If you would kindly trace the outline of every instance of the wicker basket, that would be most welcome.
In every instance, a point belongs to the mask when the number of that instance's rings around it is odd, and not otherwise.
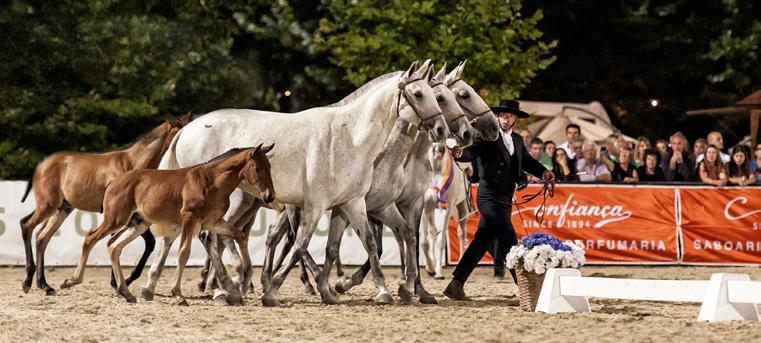
[[[521,310],[533,312],[535,310],[541,290],[545,276],[545,274],[538,274],[526,271],[522,268],[517,268],[517,277],[518,291]]]

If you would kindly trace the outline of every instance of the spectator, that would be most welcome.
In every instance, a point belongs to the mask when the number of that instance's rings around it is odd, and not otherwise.
[[[557,149],[556,145],[553,141],[549,140],[544,142],[544,151],[547,156],[551,158],[550,159],[551,161],[554,156],[556,148]]]
[[[727,177],[726,169],[719,156],[719,150],[715,145],[709,144],[706,151],[704,160],[699,163],[699,174],[702,182],[716,186],[722,186],[726,184],[728,180]]]
[[[619,154],[613,170],[611,173],[612,181],[617,182],[624,182],[631,183],[639,181],[638,174],[635,167],[631,162],[632,158],[632,152],[625,146],[619,150]]]
[[[633,160],[636,168],[638,168],[644,165],[645,156],[644,154],[646,149],[651,148],[652,144],[648,138],[644,136],[641,136],[637,138],[636,148],[636,152]]]
[[[694,173],[694,164],[689,152],[689,143],[686,137],[681,132],[677,132],[670,137],[670,143],[671,149],[667,153],[661,162],[661,166],[668,181],[675,182],[690,182],[696,179]]]
[[[727,167],[728,173],[728,184],[732,185],[747,186],[756,182],[756,174],[751,170],[750,159],[750,152],[748,147],[744,145],[739,145],[733,148],[733,152],[731,160]]]
[[[533,139],[533,136],[530,131],[526,130],[523,130],[519,132],[520,135],[523,139],[524,146],[527,147],[527,148],[531,146],[531,143]]]
[[[666,155],[668,152],[668,143],[666,140],[662,139],[658,139],[656,143],[656,148],[659,154],[661,161],[665,159]]]
[[[652,182],[665,182],[666,178],[660,165],[660,156],[658,152],[655,148],[647,148],[644,153],[644,164],[637,170],[639,181]]]
[[[723,138],[721,133],[717,131],[713,131],[708,134],[707,139],[707,144],[716,146],[719,151],[723,163],[730,163],[730,155],[721,151],[724,147]],[[703,160],[705,154],[697,155],[696,153],[697,158],[694,160],[698,163]]]
[[[577,139],[581,136],[581,129],[577,124],[571,123],[566,126],[566,132],[565,130],[567,140],[556,148],[565,150],[567,154],[570,159],[575,159],[576,155],[572,149],[572,142]]]
[[[617,144],[619,138],[621,138],[618,134],[612,133],[605,140],[602,147],[600,149],[599,157],[602,162],[604,162],[609,171],[611,171],[614,169],[619,150],[619,144]]]
[[[757,183],[761,184],[761,143],[758,143],[755,148],[755,152],[754,153],[755,157],[751,162],[751,166],[752,170],[755,174],[757,182]]]
[[[541,163],[547,170],[552,170],[552,162],[551,157],[544,153],[544,143],[538,138],[534,138],[531,142],[529,153],[533,158]]]
[[[552,160],[553,164],[553,172],[556,176],[556,180],[560,182],[570,182],[579,181],[578,175],[576,175],[576,171],[573,164],[569,158],[565,150],[561,149],[556,149]]]
[[[708,144],[706,140],[704,138],[700,138],[695,141],[695,142],[693,146],[693,153],[692,155],[696,162],[700,162],[698,160],[699,156],[702,160],[702,155],[704,154]]]
[[[575,166],[578,159],[582,158],[582,148],[584,143],[584,139],[578,138],[571,142],[571,149],[574,157],[573,158],[571,154],[567,154],[570,160],[574,165]],[[565,152],[568,153],[568,151]]]
[[[577,161],[576,168],[579,173],[586,173],[578,176],[581,182],[611,182],[611,175],[605,164],[601,159],[597,158],[597,153],[595,144],[591,142],[583,143],[582,152],[582,158]]]

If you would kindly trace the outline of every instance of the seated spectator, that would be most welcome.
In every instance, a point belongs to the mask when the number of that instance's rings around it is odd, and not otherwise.
[[[617,157],[619,152],[619,148],[623,145],[618,142],[623,139],[617,134],[611,133],[605,140],[600,150],[599,157],[605,164],[609,171],[613,170],[615,166]]]
[[[661,162],[664,159],[668,151],[668,141],[667,141],[663,139],[658,139],[656,143],[656,148],[659,154]]]
[[[645,155],[644,157],[645,150],[652,147],[650,140],[646,136],[641,136],[637,138],[637,142],[635,148],[636,153],[634,155],[633,161],[636,168],[638,168],[644,165],[644,161]]]
[[[716,146],[720,153],[721,159],[723,163],[730,163],[730,155],[722,151],[723,147],[724,149],[723,137],[721,133],[717,131],[713,131],[708,134],[707,139],[707,144]],[[699,155],[696,154],[697,158],[694,160],[698,163],[704,159],[703,154]]]
[[[548,170],[552,170],[552,162],[549,156],[545,156],[544,151],[544,145],[540,138],[534,138],[531,142],[528,150],[530,156],[534,159],[538,161]],[[528,175],[528,181],[535,182],[539,181],[539,179],[532,175]]]
[[[615,182],[624,182],[631,183],[639,181],[638,174],[635,167],[631,162],[632,158],[632,152],[625,146],[619,149],[619,154],[613,170],[611,173],[612,180]]]
[[[573,164],[569,158],[565,150],[561,149],[556,149],[552,160],[553,164],[553,172],[558,182],[570,182],[579,181],[578,175],[576,175],[576,171]]]
[[[727,167],[728,173],[728,184],[733,185],[745,186],[756,183],[756,176],[754,172],[752,172],[750,162],[750,150],[744,145],[739,145],[733,148],[732,158]]]
[[[582,158],[582,148],[584,143],[584,139],[579,138],[572,140],[570,150],[572,151],[569,154],[567,149],[566,152],[567,153],[570,160],[573,165],[576,166],[576,164],[577,160]]]
[[[555,151],[557,149],[556,145],[553,141],[549,140],[544,142],[544,153],[549,157],[551,162],[553,157],[554,157]]]
[[[751,167],[756,176],[757,183],[761,185],[761,143],[760,143],[756,145],[754,153],[755,157],[751,162]]]
[[[582,148],[582,158],[577,161],[576,166],[576,170],[580,173],[585,173],[578,176],[581,182],[611,182],[612,178],[610,173],[604,162],[599,158],[597,158],[597,153],[594,142],[586,142]]]
[[[704,160],[700,162],[698,167],[700,178],[702,182],[716,186],[723,186],[728,182],[726,169],[719,156],[719,151],[717,147],[711,144],[707,147]]]
[[[578,139],[581,135],[581,130],[579,125],[571,123],[566,126],[566,130],[565,130],[567,141],[556,147],[559,149],[565,149],[566,153],[570,159],[575,159],[576,155],[572,149],[572,142]]]
[[[670,137],[670,143],[671,151],[667,152],[664,159],[661,162],[661,166],[668,182],[690,182],[696,179],[694,175],[695,165],[689,153],[689,143],[686,137],[681,132],[677,132]]]
[[[655,148],[647,148],[644,153],[644,163],[637,171],[639,181],[648,182],[665,182],[666,178],[660,165],[660,156],[658,152]]]
[[[696,162],[697,164],[699,156],[702,160],[702,157],[708,145],[707,141],[703,138],[698,138],[695,142],[693,146],[693,152],[692,156]]]

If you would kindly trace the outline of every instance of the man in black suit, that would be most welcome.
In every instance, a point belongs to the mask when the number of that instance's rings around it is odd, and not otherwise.
[[[477,136],[472,145],[465,148],[455,147],[452,152],[457,161],[466,162],[475,161],[479,176],[479,185],[477,193],[477,205],[481,216],[476,234],[454,271],[452,280],[444,291],[444,295],[455,300],[468,300],[462,287],[495,238],[505,247],[509,248],[517,244],[516,234],[510,220],[513,192],[524,170],[531,174],[548,182],[554,182],[554,174],[531,157],[525,147],[521,136],[511,131],[518,118],[530,117],[527,113],[519,110],[519,102],[512,100],[501,100],[500,105],[491,108],[496,115],[500,125],[500,137],[495,141],[486,141]],[[510,271],[515,281],[515,270]]]

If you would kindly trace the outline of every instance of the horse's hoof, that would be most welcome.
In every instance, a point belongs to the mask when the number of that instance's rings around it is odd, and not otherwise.
[[[338,292],[336,291],[335,287],[329,287],[329,289],[330,293],[334,296],[338,296]]]
[[[244,306],[244,301],[242,297],[240,295],[236,294],[228,294],[225,298],[227,304],[231,306]]]
[[[212,296],[213,303],[214,302],[220,305],[229,305],[227,301],[227,297],[226,294],[216,294]]]
[[[72,287],[75,285],[70,279],[66,279],[61,285],[60,288],[65,289],[71,288]]]
[[[308,295],[317,295],[317,293],[313,286],[311,284],[307,284],[305,287],[305,293]]]
[[[128,304],[129,303],[137,303],[137,301],[136,297],[135,297],[131,295],[129,297],[125,296],[125,298]]]
[[[344,285],[341,280],[338,280],[334,286],[334,290],[338,293],[344,293],[348,291],[348,288],[345,288]]]
[[[45,289],[46,296],[55,296],[57,293],[55,289],[48,287],[49,288]]]
[[[428,294],[426,295],[422,295],[419,297],[420,303],[425,304],[430,304],[437,305],[438,303],[436,299],[432,295]]]
[[[24,293],[28,293],[31,287],[31,283],[27,284],[26,282],[22,282],[22,290]]]
[[[144,300],[148,301],[152,301],[154,298],[154,292],[151,290],[145,287],[141,287],[140,290],[141,296]]]
[[[427,273],[429,277],[433,277],[435,276],[435,272],[431,272],[427,271],[425,272]]]
[[[394,303],[393,297],[388,293],[381,293],[383,294],[379,294],[376,298],[376,302],[379,304],[388,305],[393,305]]]
[[[197,284],[197,290],[202,293],[204,293],[206,290],[206,285],[205,281],[202,281]]]
[[[279,307],[279,302],[277,298],[271,295],[266,294],[262,296],[262,303],[264,307]]]
[[[446,278],[442,275],[436,275],[432,277],[434,278],[432,279],[439,280],[443,280]]]
[[[331,296],[322,297],[322,303],[328,305],[335,305],[339,304],[339,302],[337,298],[331,295]]]
[[[189,306],[189,305],[186,299],[179,297],[181,298],[177,298],[176,302],[175,300],[175,305],[180,306]]]
[[[398,293],[400,297],[403,304],[410,304],[412,301],[412,293],[407,290],[403,285],[400,285],[398,289]]]

